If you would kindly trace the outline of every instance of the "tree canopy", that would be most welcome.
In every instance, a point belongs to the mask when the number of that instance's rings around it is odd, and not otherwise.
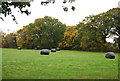
[[[46,16],[43,18],[39,18],[35,20],[35,22],[30,24],[26,26],[23,26],[25,27],[17,32],[18,33],[17,36],[18,46],[25,48],[36,48],[34,47],[43,48],[53,48],[58,47],[58,43],[61,42],[64,35],[65,27],[67,27],[63,24],[57,19],[55,19],[51,17]]]
[[[120,8],[113,8],[106,12],[98,14],[99,15],[91,15],[87,17],[85,17],[85,19],[76,26],[74,27],[67,27],[65,34],[64,33],[65,41],[62,43],[65,43],[64,47],[69,47],[73,49],[87,50],[92,51],[90,50],[98,51],[102,50],[107,51],[108,49],[112,49],[114,47],[119,47],[120,50],[120,37],[119,32],[120,34],[120,28],[119,30],[120,26],[119,21],[120,17],[119,16],[120,12]],[[114,46],[108,43],[107,43],[106,39],[111,37],[114,37],[115,41],[116,40],[116,45],[118,46]],[[116,38],[115,36],[116,36],[118,37]]]

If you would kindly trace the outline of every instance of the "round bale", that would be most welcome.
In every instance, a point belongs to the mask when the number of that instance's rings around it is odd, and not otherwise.
[[[19,47],[18,46],[18,50],[21,50],[23,48]]]
[[[51,49],[51,52],[56,52],[56,49]]]
[[[56,48],[57,51],[60,51],[60,48]]]
[[[115,54],[112,52],[107,52],[105,56],[107,58],[111,59],[115,59]]]
[[[38,50],[38,48],[34,48],[34,50]]]
[[[42,49],[40,53],[42,54],[40,55],[49,55],[49,50],[47,49]]]

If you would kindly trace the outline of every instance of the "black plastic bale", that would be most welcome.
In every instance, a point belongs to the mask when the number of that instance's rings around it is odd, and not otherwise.
[[[60,51],[60,48],[56,48],[57,51]]]
[[[51,49],[51,52],[56,52],[56,49]]]
[[[21,50],[23,48],[19,47],[18,46],[18,50]]]
[[[115,54],[112,52],[107,52],[105,56],[106,58],[111,59],[115,59]]]
[[[34,50],[38,50],[38,48],[34,48]]]
[[[49,50],[47,49],[42,49],[40,53],[42,54],[40,55],[49,55]]]

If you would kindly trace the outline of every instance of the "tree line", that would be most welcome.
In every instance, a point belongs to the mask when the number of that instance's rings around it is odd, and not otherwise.
[[[15,33],[6,34],[3,32],[1,32],[0,37],[2,40],[2,46],[0,46],[0,47],[7,48],[14,48],[18,47],[30,49],[37,48],[41,48],[39,49],[46,48],[54,48],[59,47],[63,49],[83,50],[88,51],[119,51],[120,49],[120,16],[119,18],[120,12],[120,8],[114,8],[112,9],[111,9],[106,12],[101,13],[97,15],[90,15],[87,17],[81,22],[75,26],[67,26],[61,22],[57,19],[47,16],[46,16],[43,18],[39,18],[34,21],[34,23],[30,23],[29,25],[22,27],[24,28],[19,30]],[[109,38],[112,37],[114,38],[114,42],[112,43],[107,42],[105,38]]]

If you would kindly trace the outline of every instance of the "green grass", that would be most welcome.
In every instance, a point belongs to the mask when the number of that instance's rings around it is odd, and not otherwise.
[[[2,74],[3,79],[118,79],[118,55],[116,52],[116,59],[105,59],[104,57],[105,53],[95,52],[88,52],[64,50],[58,51],[55,53],[50,53],[50,55],[40,55],[40,50],[27,50],[7,49],[2,49]]]

